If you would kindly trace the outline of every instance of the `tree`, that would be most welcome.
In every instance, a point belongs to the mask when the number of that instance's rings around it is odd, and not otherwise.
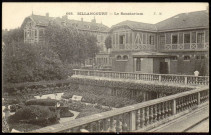
[[[86,58],[93,58],[98,51],[99,50],[97,47],[97,41],[96,37],[87,33],[83,33],[79,31],[75,28],[70,26],[62,26],[55,24],[51,24],[53,25],[49,25],[46,29],[46,40],[49,44],[50,45],[49,47],[58,54],[62,62],[64,63],[68,62],[69,63],[76,63],[74,62],[84,63]]]
[[[106,37],[105,44],[107,49],[112,48],[112,43],[111,36],[110,35]]]
[[[13,83],[28,82],[46,80],[62,79],[67,78],[66,70],[65,69],[59,57],[55,52],[48,48],[48,45],[36,44],[31,44],[23,43],[23,41],[18,41],[16,35],[15,35],[12,30],[8,36],[7,34],[7,38],[5,36],[4,38],[6,42],[5,47],[3,51],[3,79],[4,83]],[[10,42],[5,39],[11,39],[14,42]],[[16,29],[14,33],[16,33],[17,30]]]

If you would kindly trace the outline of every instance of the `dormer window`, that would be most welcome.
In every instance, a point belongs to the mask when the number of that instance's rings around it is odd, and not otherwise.
[[[66,26],[66,22],[64,20],[62,23],[63,26]]]
[[[77,27],[78,27],[78,24],[74,23],[73,22],[72,26]]]
[[[88,29],[90,28],[90,26],[86,25],[83,26]]]

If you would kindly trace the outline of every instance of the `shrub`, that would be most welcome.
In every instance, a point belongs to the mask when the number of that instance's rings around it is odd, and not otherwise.
[[[7,102],[7,104],[12,105],[12,104],[16,104],[20,103],[20,99],[19,101],[16,97],[15,99],[9,99]]]
[[[87,106],[83,103],[79,102],[74,102],[70,104],[69,105],[69,109],[74,111],[81,112],[82,110],[83,109]]]
[[[35,99],[31,100],[26,101],[26,103],[24,104],[29,105],[35,105],[48,106],[55,106],[58,101],[59,100],[53,99]]]
[[[10,112],[15,112],[19,109],[23,108],[23,105],[15,104],[13,105],[11,105],[10,108]]]
[[[30,123],[40,125],[46,125],[50,123],[50,122],[53,123],[57,122],[57,116],[55,112],[51,111],[50,110],[48,107],[39,106],[33,105],[29,106],[26,106],[18,110],[17,111],[14,115],[9,116],[8,121],[8,123],[15,123],[23,121],[26,123]],[[50,121],[49,119],[54,119]]]
[[[73,117],[75,115],[71,112],[70,112],[68,107],[59,107],[60,111],[60,118],[71,117]]]

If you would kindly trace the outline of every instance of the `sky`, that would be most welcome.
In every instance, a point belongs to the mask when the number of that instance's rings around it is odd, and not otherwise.
[[[8,2],[10,3],[4,2],[2,5],[2,29],[12,29],[20,27],[26,17],[31,15],[33,10],[33,14],[37,15],[41,15],[45,16],[48,12],[50,17],[61,17],[67,13],[71,13],[74,15],[68,15],[68,19],[81,20],[82,17],[84,21],[89,22],[95,17],[97,23],[101,23],[101,22],[105,25],[109,27],[123,21],[128,20],[146,23],[151,23],[153,24],[161,21],[178,14],[181,13],[191,12],[195,11],[206,10],[208,6],[208,3],[172,3],[174,2],[168,3],[128,3],[130,2],[124,3],[75,3],[77,2],[69,3],[65,3],[53,2],[49,3],[45,2],[39,2],[35,3],[29,2],[20,2],[16,3]],[[107,15],[77,15],[78,12],[107,12]],[[121,12],[128,13],[139,13],[139,15],[121,15]]]

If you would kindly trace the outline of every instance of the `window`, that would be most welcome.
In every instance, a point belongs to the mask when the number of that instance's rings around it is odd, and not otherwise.
[[[137,58],[136,65],[136,71],[141,71],[141,58]]]
[[[200,55],[199,57],[197,54],[196,59],[200,59]]]
[[[121,60],[121,56],[119,54],[117,57],[117,60]]]
[[[190,34],[184,34],[184,43],[190,43]]]
[[[175,56],[171,58],[171,60],[175,60],[175,62],[178,58],[179,57]]]
[[[204,43],[204,33],[197,33],[197,43]]]
[[[126,55],[124,55],[123,58],[123,60],[128,60],[128,56]]]
[[[184,60],[190,60],[190,56],[184,56]]]
[[[84,25],[85,28],[91,28],[87,25]]]
[[[163,45],[165,44],[165,36],[160,36],[160,44]]]
[[[201,59],[205,59],[205,56],[203,55],[201,55]]]
[[[150,37],[149,41],[151,45],[154,45],[154,36],[150,36],[149,39]]]
[[[35,28],[35,38],[37,35],[37,30]]]
[[[177,44],[178,42],[178,35],[172,35],[172,44]]]
[[[119,39],[120,44],[124,44],[125,40],[125,35],[121,35]]]

